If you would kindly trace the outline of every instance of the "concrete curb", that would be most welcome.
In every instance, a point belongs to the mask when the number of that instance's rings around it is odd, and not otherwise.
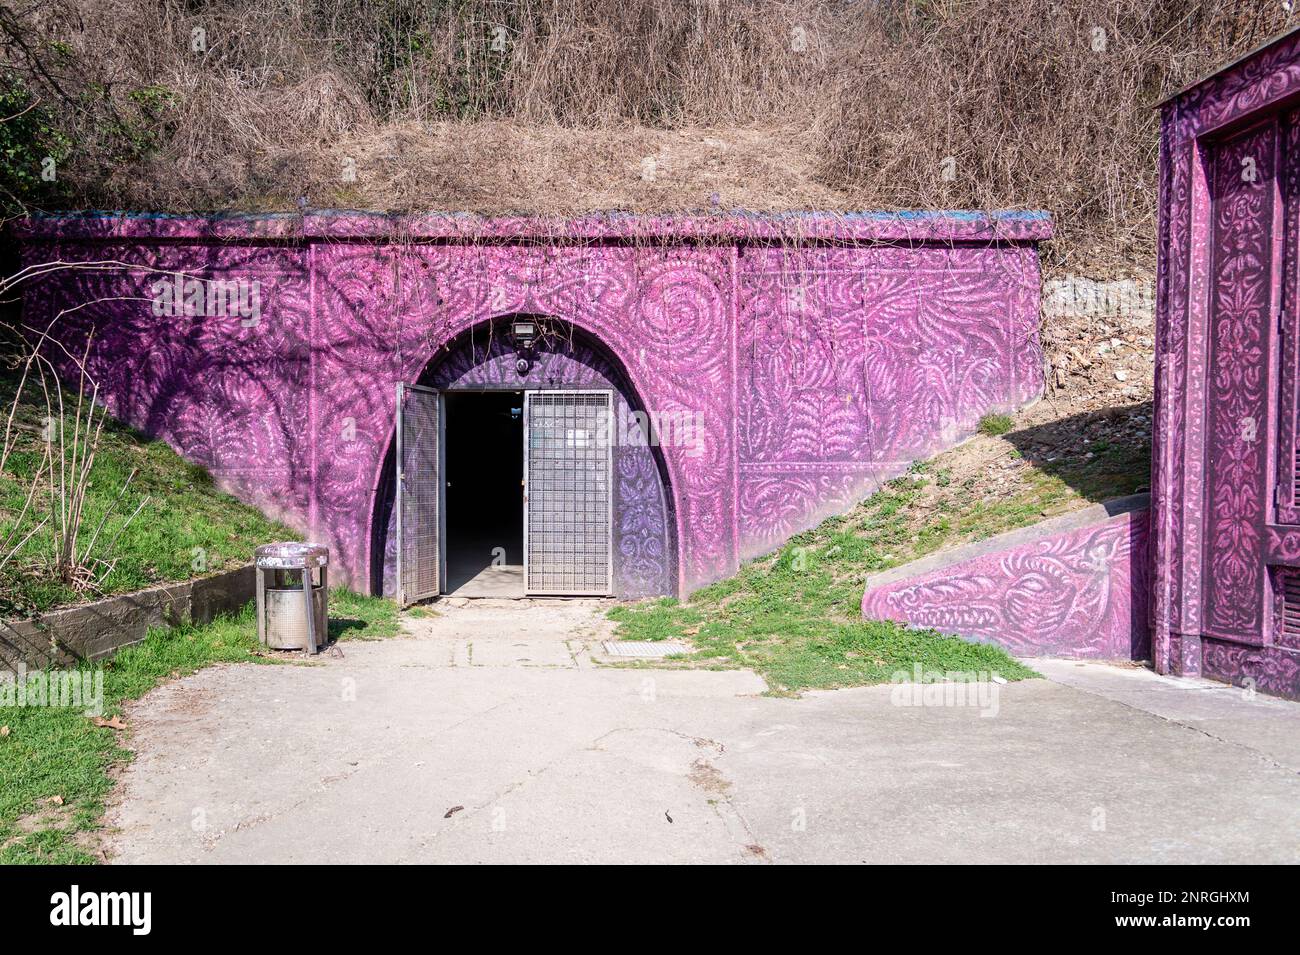
[[[32,620],[0,620],[0,671],[15,671],[20,663],[29,669],[71,665],[77,662],[102,659],[125,647],[142,641],[151,627],[171,627],[188,622],[203,624],[224,613],[236,612],[254,599],[255,575],[251,565],[228,572],[177,584],[165,585],[52,612]]]

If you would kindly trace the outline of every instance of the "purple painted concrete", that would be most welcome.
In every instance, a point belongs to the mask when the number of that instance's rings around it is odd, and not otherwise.
[[[700,446],[662,448],[664,484],[670,490],[676,590],[707,583],[869,492],[908,464],[969,434],[983,413],[1022,406],[1042,391],[1036,241],[1051,234],[1041,214],[727,216],[641,219],[619,215],[570,220],[428,216],[413,219],[341,214],[250,218],[70,217],[30,221],[25,227],[27,260],[110,261],[103,269],[57,273],[26,297],[27,322],[40,327],[64,309],[56,338],[73,351],[94,331],[90,367],[111,410],[210,468],[226,487],[329,544],[345,580],[364,587],[384,537],[371,526],[393,424],[395,382],[416,382],[466,330],[517,312],[553,316],[602,350],[626,386],[627,400],[657,415],[695,415],[705,424]],[[261,282],[261,319],[153,315],[150,288],[160,272]]]
[[[1050,656],[1085,659],[1146,659],[1151,651],[1148,624],[1148,513],[1145,495],[1115,503],[1119,507],[1101,505],[904,566],[868,580],[862,603],[865,618],[892,620],[997,644],[1020,656]]]
[[[206,216],[90,212],[36,217],[16,224],[16,233],[29,238],[110,240],[115,239],[245,240],[372,239],[379,237],[452,241],[560,241],[661,239],[673,244],[684,240],[715,239],[727,243],[757,241],[911,242],[1000,241],[1035,242],[1052,237],[1051,220],[1045,212],[976,212],[732,213],[702,216],[643,215],[607,213],[564,219],[527,216],[484,217],[465,213],[434,213],[406,215],[348,211],[316,210],[302,215],[285,213],[254,216],[235,214]]]
[[[1297,234],[1300,230],[1300,116],[1293,107],[1300,90],[1300,34],[1292,33],[1165,103],[1162,118],[1155,435],[1153,469],[1154,661],[1158,671],[1250,683],[1267,692],[1300,699],[1300,641],[1283,626],[1279,569],[1300,565],[1300,506],[1296,484],[1297,348]]]

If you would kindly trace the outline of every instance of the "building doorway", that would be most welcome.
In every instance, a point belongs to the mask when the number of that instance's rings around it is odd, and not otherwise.
[[[524,360],[506,332],[494,321],[469,330],[427,366],[415,383],[398,383],[394,437],[376,488],[370,543],[372,592],[392,596],[404,605],[445,596],[640,596],[674,594],[677,570],[672,497],[661,452],[635,421],[641,405],[616,362],[576,328],[542,338]]]
[[[483,597],[520,597],[524,595],[523,514],[524,446],[523,391],[451,391],[443,393],[445,430],[444,476],[446,573],[444,593],[456,596]]]

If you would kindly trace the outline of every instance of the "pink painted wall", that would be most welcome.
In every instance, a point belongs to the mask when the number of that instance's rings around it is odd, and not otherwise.
[[[678,588],[701,586],[856,500],[919,458],[964,438],[986,411],[1013,409],[1037,397],[1042,388],[1037,241],[1050,236],[1050,223],[1039,214],[972,214],[661,218],[606,216],[566,221],[433,216],[411,219],[342,214],[248,218],[72,217],[35,220],[24,226],[28,261],[57,258],[114,263],[95,270],[57,273],[26,298],[26,322],[42,326],[62,309],[93,303],[61,317],[57,338],[73,349],[94,329],[91,366],[112,411],[210,468],[225,487],[328,544],[344,579],[362,587],[369,574],[372,506],[393,424],[395,382],[413,382],[458,334],[493,317],[522,312],[554,315],[604,344],[648,410],[702,415],[704,446],[663,448],[676,524]],[[259,281],[262,317],[155,316],[152,307],[153,270]]]
[[[1300,636],[1286,627],[1280,582],[1288,567],[1300,566],[1300,503],[1296,478],[1297,361],[1300,357],[1297,290],[1297,238],[1300,233],[1300,115],[1293,106],[1300,93],[1300,34],[1293,33],[1166,102],[1162,112],[1156,392],[1153,480],[1154,597],[1153,602],[1154,663],[1159,671],[1250,683],[1267,692],[1300,698]]]
[[[897,621],[996,644],[1019,656],[1052,656],[1082,659],[1146,660],[1150,649],[1148,622],[1148,511],[1145,497],[1117,502],[1123,511],[1101,505],[898,568],[868,580],[862,603],[864,618]]]

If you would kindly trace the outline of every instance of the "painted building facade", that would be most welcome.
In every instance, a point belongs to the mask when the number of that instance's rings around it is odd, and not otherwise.
[[[1171,98],[1162,106],[1156,392],[1151,533],[1154,541],[1153,658],[1159,672],[1199,675],[1255,686],[1269,693],[1300,698],[1300,474],[1297,384],[1300,379],[1300,304],[1297,300],[1300,214],[1300,34],[1292,32]]]
[[[31,220],[22,229],[27,262],[61,260],[85,265],[52,273],[24,299],[28,327],[52,325],[59,348],[78,355],[89,341],[89,370],[111,412],[207,467],[224,487],[330,547],[340,577],[356,589],[381,590],[393,571],[392,456],[397,385],[422,383],[439,389],[600,387],[612,392],[619,417],[657,422],[676,437],[637,428],[615,454],[613,540],[616,594],[682,593],[734,571],[741,561],[842,510],[909,465],[971,434],[983,413],[1021,408],[1043,390],[1037,245],[1052,229],[1044,214],[868,214],[665,218],[610,215],[571,220],[323,213],[253,217],[73,216]],[[550,323],[553,335],[523,372],[499,328],[518,315]]]

